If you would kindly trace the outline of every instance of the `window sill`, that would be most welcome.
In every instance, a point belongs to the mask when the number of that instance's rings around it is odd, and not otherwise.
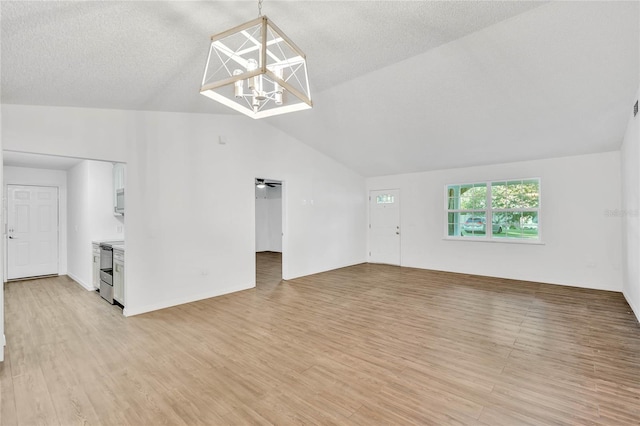
[[[535,240],[519,239],[495,238],[477,237],[444,237],[443,240],[448,241],[468,241],[473,242],[496,243],[517,244],[532,245],[545,245],[544,241],[537,239]]]

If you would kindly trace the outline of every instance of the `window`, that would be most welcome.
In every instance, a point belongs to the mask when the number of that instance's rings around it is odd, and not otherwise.
[[[540,179],[524,179],[467,184],[447,185],[446,190],[446,236],[450,238],[461,237],[468,237],[480,239],[507,240],[540,240],[539,222],[540,204]]]
[[[394,197],[395,199],[394,195],[390,194],[384,194],[382,195],[378,195],[376,198],[376,203],[379,204],[392,204],[395,202]]]

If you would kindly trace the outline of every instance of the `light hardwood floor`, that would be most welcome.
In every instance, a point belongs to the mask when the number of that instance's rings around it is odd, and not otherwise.
[[[280,256],[266,253],[257,258],[261,279],[255,289],[130,318],[65,277],[12,283],[6,285],[6,362],[0,366],[0,423],[4,425],[61,424],[122,424],[145,425],[170,424],[341,424],[352,425],[401,424],[533,424],[640,424],[640,329],[622,296],[616,293],[379,265],[360,265],[286,282],[279,281]]]

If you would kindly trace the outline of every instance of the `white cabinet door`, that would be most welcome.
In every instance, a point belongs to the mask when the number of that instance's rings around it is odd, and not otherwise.
[[[93,248],[92,255],[93,262],[92,263],[92,283],[94,288],[98,289],[100,286],[100,248],[98,244],[92,244]]]
[[[124,253],[118,250],[114,250],[113,255],[113,283],[114,291],[113,295],[114,299],[122,305],[125,306],[124,289]]]
[[[113,298],[118,302],[124,306],[124,299],[123,295],[124,291],[123,286],[123,281],[124,265],[118,262],[114,262],[113,277]]]
[[[122,213],[116,213],[116,208],[118,204],[117,199],[117,194],[119,190],[123,190],[125,187],[125,164],[121,163],[114,163],[113,168],[113,198],[114,214],[121,217]]]
[[[123,189],[125,186],[125,165],[122,163],[115,163],[113,166],[113,172],[114,192],[119,189]]]

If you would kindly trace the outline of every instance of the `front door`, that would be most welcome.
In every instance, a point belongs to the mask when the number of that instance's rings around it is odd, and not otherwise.
[[[13,279],[58,274],[58,188],[33,186],[7,185],[8,208],[7,217],[7,234],[8,238],[7,253],[7,279]]]
[[[400,265],[400,190],[380,190],[370,191],[370,252],[369,261],[372,263],[381,263],[395,265]]]

